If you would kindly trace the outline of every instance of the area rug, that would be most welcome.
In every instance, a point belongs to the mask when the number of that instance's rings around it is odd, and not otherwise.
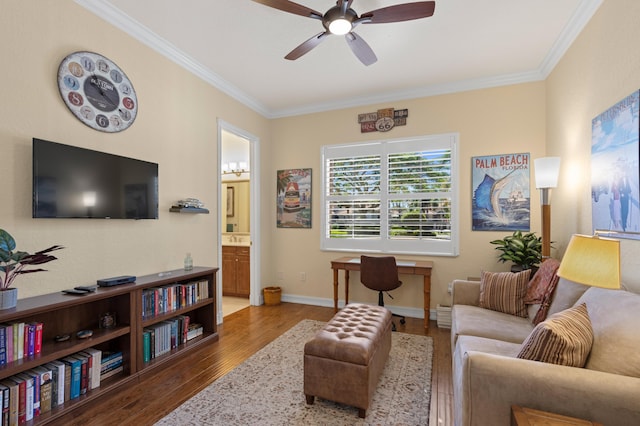
[[[307,405],[303,391],[303,356],[304,344],[326,323],[305,319],[266,346],[229,373],[216,381],[187,401],[156,424],[161,425],[423,425],[429,425],[430,390],[433,346],[431,337],[392,332],[392,346],[389,357],[365,419],[360,419],[356,408],[316,398],[314,405]]]

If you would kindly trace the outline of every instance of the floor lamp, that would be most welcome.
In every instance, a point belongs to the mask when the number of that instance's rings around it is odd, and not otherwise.
[[[541,253],[543,261],[550,257],[550,250],[551,246],[550,235],[551,216],[550,195],[550,189],[556,187],[558,179],[560,162],[560,157],[542,157],[534,160],[536,187],[541,192],[542,228],[542,249]]]

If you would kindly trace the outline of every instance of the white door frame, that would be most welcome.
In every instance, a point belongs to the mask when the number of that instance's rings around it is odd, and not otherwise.
[[[226,131],[249,141],[250,145],[250,209],[250,237],[251,241],[250,250],[250,305],[261,305],[261,289],[259,280],[260,274],[260,236],[259,221],[260,202],[258,181],[259,171],[259,138],[223,120],[218,117],[218,171],[217,176],[218,200],[218,245],[218,265],[222,265],[222,193],[221,189],[222,181],[221,167],[222,149],[222,130]],[[223,320],[222,303],[222,272],[221,267],[217,282],[217,323],[221,324]]]

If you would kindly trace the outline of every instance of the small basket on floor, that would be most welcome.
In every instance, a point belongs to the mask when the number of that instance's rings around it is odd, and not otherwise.
[[[279,305],[281,302],[281,287],[267,287],[263,289],[265,305]]]

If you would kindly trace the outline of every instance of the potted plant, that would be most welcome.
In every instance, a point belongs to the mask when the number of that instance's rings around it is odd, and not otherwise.
[[[528,269],[532,269],[536,270],[542,259],[541,249],[542,245],[541,237],[536,237],[535,233],[531,232],[527,233],[523,233],[520,231],[514,231],[512,235],[509,235],[501,239],[491,241],[490,243],[497,246],[495,249],[500,251],[498,258],[501,263],[509,261],[514,263],[511,269],[513,273]]]
[[[14,251],[16,248],[16,243],[13,237],[6,231],[0,228],[0,309],[8,309],[16,306],[17,302],[17,289],[11,287],[17,276],[22,274],[46,271],[42,268],[28,269],[27,268],[49,262],[58,259],[48,253],[63,248],[62,246],[55,245],[44,250],[39,251],[32,254],[22,251]]]

